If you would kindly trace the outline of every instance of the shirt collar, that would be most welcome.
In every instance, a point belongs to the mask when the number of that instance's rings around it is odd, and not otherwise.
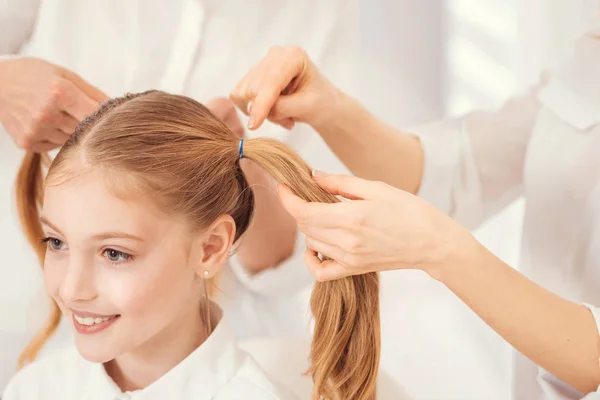
[[[185,359],[152,384],[143,389],[132,392],[123,393],[107,374],[103,364],[94,363],[82,398],[86,400],[105,400],[109,399],[138,400],[162,400],[166,398],[182,399],[186,398],[203,399],[212,399],[216,394],[234,374],[239,367],[240,362],[239,351],[235,345],[234,337],[225,318],[221,318],[223,312],[215,303],[211,302],[211,314],[215,328],[209,337]]]

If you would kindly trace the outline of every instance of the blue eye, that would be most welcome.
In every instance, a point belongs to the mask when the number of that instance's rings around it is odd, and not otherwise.
[[[66,244],[62,241],[59,239],[51,237],[47,237],[42,239],[42,243],[46,244],[48,248],[49,249],[53,251],[58,251],[65,250],[66,248]]]
[[[112,263],[120,263],[130,261],[132,258],[132,256],[126,253],[112,249],[108,249],[104,250],[103,255]]]

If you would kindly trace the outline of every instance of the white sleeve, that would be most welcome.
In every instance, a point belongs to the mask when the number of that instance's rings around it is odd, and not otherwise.
[[[303,234],[298,234],[295,245],[293,256],[284,261],[276,267],[267,269],[255,275],[250,275],[240,262],[238,257],[234,254],[229,260],[230,267],[239,282],[249,291],[265,297],[269,297],[288,296],[305,288],[313,283],[314,279],[309,270],[304,267],[303,257],[305,252],[305,238]]]
[[[538,381],[544,393],[545,397],[549,400],[600,400],[600,386],[593,392],[586,394],[580,392],[560,380],[546,371],[540,368],[540,372],[538,376]],[[588,304],[584,304],[591,312],[595,320],[599,336],[600,338],[600,308],[595,307]]]
[[[299,235],[292,257],[275,268],[268,269],[256,275],[249,275],[234,255],[229,261],[229,268],[224,269],[218,281],[218,295],[215,299],[223,309],[238,339],[243,339],[255,337],[274,337],[311,338],[311,320],[309,306],[309,300],[314,280],[308,269],[303,265],[304,243],[304,237]]]
[[[40,0],[4,0],[0,2],[0,27],[2,27],[2,33],[0,36],[0,55],[16,54],[30,37],[34,27],[40,3]]]
[[[419,195],[469,228],[473,229],[521,195],[523,188],[523,172],[527,147],[540,105],[537,96],[542,83],[521,96],[510,99],[497,111],[489,112],[477,111],[460,118],[436,122],[409,130],[420,137],[425,157],[424,174]]]

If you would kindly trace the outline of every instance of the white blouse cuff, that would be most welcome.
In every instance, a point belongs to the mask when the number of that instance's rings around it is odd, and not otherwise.
[[[424,154],[424,167],[423,176],[418,196],[430,203],[445,213],[450,214],[453,210],[452,192],[456,175],[459,165],[461,134],[461,120],[447,120],[421,126],[409,131],[414,133],[420,139]]]
[[[582,304],[587,307],[591,312],[595,320],[597,329],[600,336],[600,308],[592,306],[592,305],[583,303],[585,304]],[[596,390],[597,391],[587,394],[584,398],[583,396],[582,400],[600,400],[600,385]]]
[[[597,329],[600,336],[600,308],[587,304],[584,303],[583,305],[588,308],[591,312],[595,320]]]
[[[238,256],[234,254],[229,260],[230,268],[241,284],[251,292],[270,297],[281,295],[292,296],[293,294],[301,291],[314,283],[314,279],[308,268],[304,265],[305,239],[304,235],[298,234],[295,245],[294,252],[291,257],[274,268],[270,268],[260,273],[253,275],[248,273],[240,261]]]

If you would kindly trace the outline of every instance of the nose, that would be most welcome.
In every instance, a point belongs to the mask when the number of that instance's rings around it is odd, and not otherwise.
[[[86,302],[94,299],[97,295],[95,284],[94,267],[93,263],[78,257],[72,257],[60,283],[59,292],[59,296],[65,304]]]

